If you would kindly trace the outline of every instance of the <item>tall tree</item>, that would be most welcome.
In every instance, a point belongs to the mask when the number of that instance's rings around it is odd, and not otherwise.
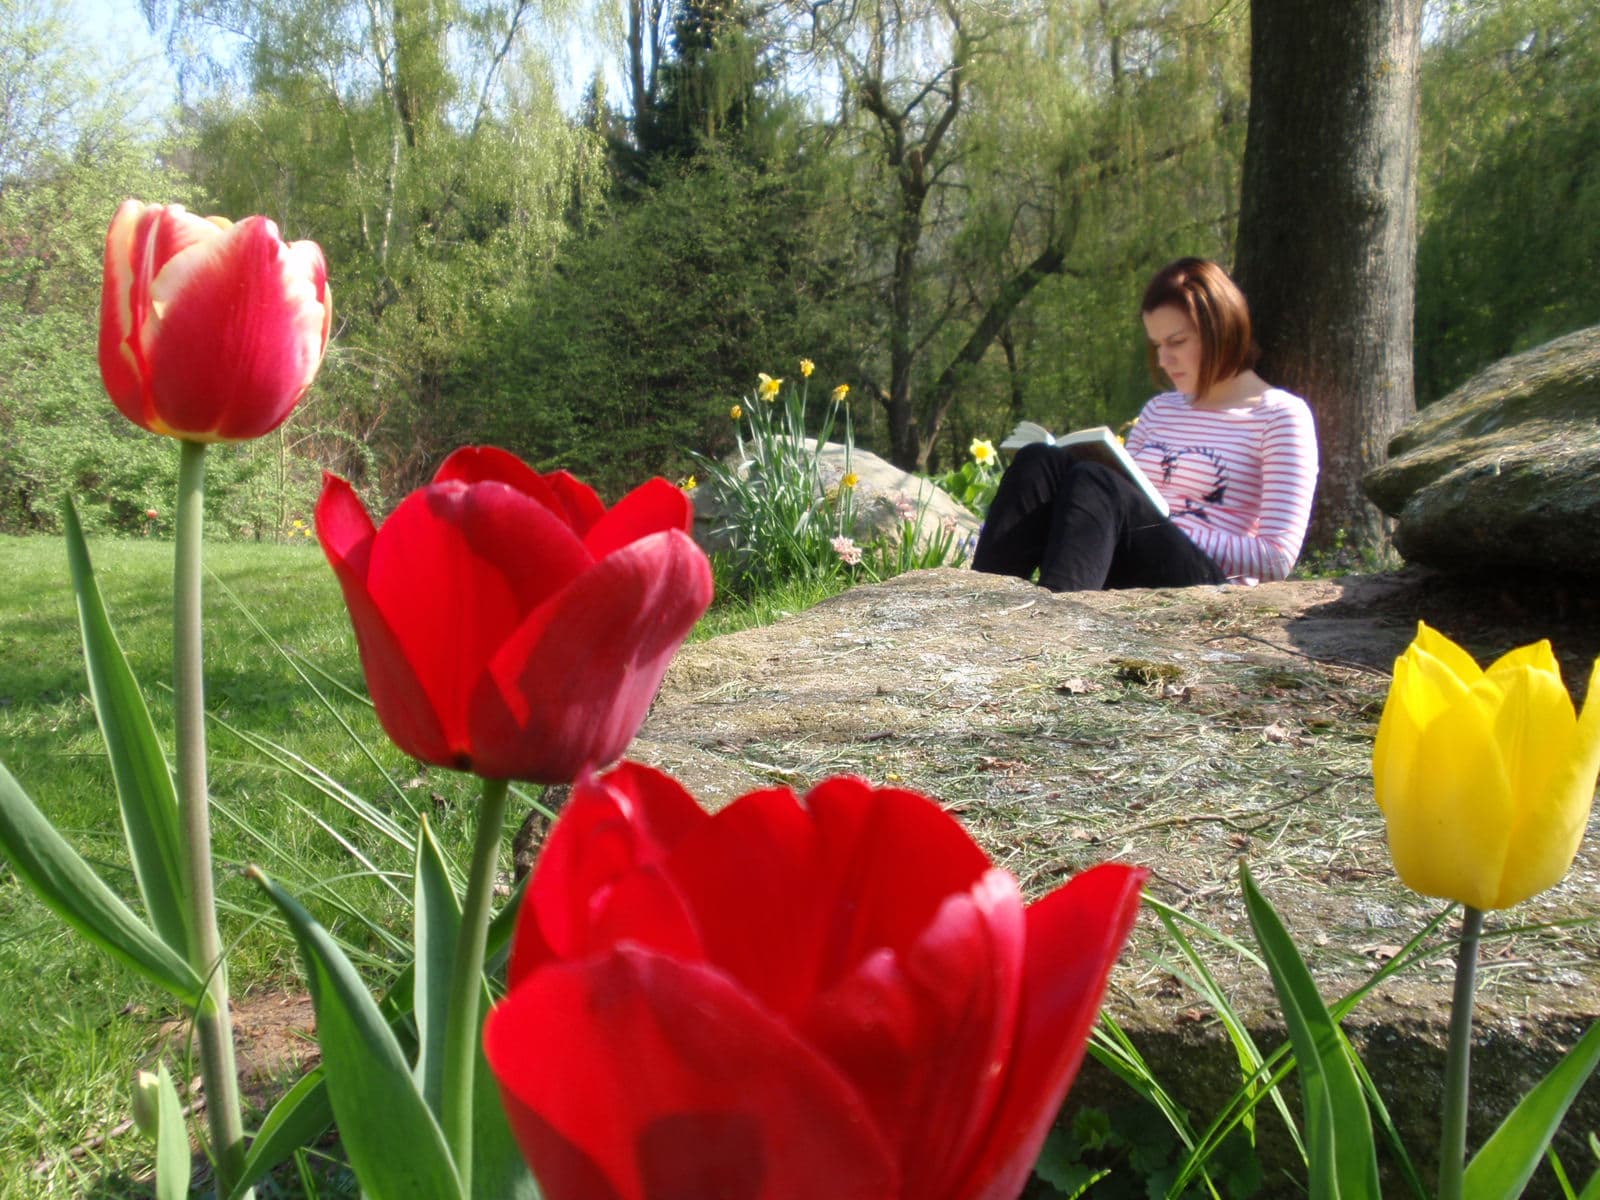
[[[1418,136],[1418,76],[1422,0],[1251,0],[1251,89],[1235,273],[1252,306],[1267,379],[1305,397],[1317,416],[1322,465],[1308,545],[1327,547],[1342,532],[1355,547],[1376,547],[1384,538],[1382,517],[1360,492],[1361,476],[1384,459],[1388,439],[1414,410],[1412,350]]]
[[[1149,273],[1148,256],[1177,236],[1192,245],[1198,228],[1209,246],[1227,205],[1210,183],[1233,178],[1224,132],[1240,109],[1229,49],[1234,21],[1193,0],[1146,0],[1114,6],[1082,0],[1046,0],[1002,12],[965,0],[884,3],[856,5],[835,25],[820,25],[843,75],[851,103],[840,122],[862,165],[863,191],[874,199],[861,229],[862,255],[878,291],[883,353],[863,366],[887,418],[890,458],[908,469],[926,467],[952,412],[979,380],[1007,372],[996,343],[1049,280]],[[1014,380],[991,383],[997,409],[1009,407]],[[1123,345],[1133,344],[1127,312],[1110,315]],[[1156,222],[1145,221],[1156,195],[1173,207]]]
[[[196,0],[182,15],[189,22],[229,23],[248,34],[249,52],[234,63],[234,87],[193,107],[199,137],[194,167],[224,212],[267,212],[293,236],[319,240],[328,254],[340,323],[339,340],[311,404],[297,411],[296,421],[319,426],[323,461],[359,475],[376,465],[386,485],[403,488],[426,474],[447,446],[438,435],[457,424],[439,409],[454,362],[502,314],[513,289],[541,270],[566,232],[574,202],[601,173],[597,140],[562,114],[535,38],[538,7],[530,0]]]
[[[1440,397],[1487,363],[1600,320],[1600,274],[1594,270],[1600,225],[1600,12],[1591,0],[1504,0],[1494,5],[1455,8],[1429,37],[1422,64],[1422,162],[1416,303],[1417,395],[1419,406]]]

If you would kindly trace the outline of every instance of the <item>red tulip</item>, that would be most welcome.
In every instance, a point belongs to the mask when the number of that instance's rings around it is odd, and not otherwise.
[[[548,1200],[665,1200],[681,1196],[744,1200],[1012,1200],[1021,1190],[1081,1060],[1111,968],[1132,926],[1145,870],[1110,864],[1091,869],[1026,909],[1014,878],[991,863],[954,820],[921,795],[841,776],[798,799],[786,788],[751,793],[712,817],[669,777],[626,762],[605,776],[580,780],[544,850],[523,900],[510,963],[508,995],[488,1017],[484,1045],[517,1137]]]
[[[284,421],[309,388],[328,342],[332,305],[322,251],[309,240],[285,244],[272,221],[256,215],[234,224],[222,218],[200,218],[177,206],[145,205],[129,199],[116,211],[106,241],[99,354],[103,382],[118,409],[133,422],[156,433],[197,442],[238,441],[265,435]]]
[[[314,515],[318,536],[345,594],[376,711],[389,737],[419,760],[495,778],[562,783],[619,757],[640,725],[672,656],[712,598],[708,559],[685,532],[692,524],[692,506],[679,490],[660,478],[633,491],[608,512],[593,491],[563,471],[542,477],[505,450],[468,447],[449,456],[431,484],[409,495],[378,530],[348,483],[328,474]]]

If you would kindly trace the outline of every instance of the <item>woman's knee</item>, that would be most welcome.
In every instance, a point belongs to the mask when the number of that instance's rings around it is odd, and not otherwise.
[[[1115,468],[1100,462],[1066,455],[1067,461],[1062,467],[1061,488],[1089,487],[1114,495],[1123,480],[1121,472]]]

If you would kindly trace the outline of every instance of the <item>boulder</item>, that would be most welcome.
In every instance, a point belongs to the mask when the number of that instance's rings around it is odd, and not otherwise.
[[[907,521],[916,523],[916,552],[921,556],[936,544],[947,547],[942,562],[954,566],[969,560],[981,520],[928,478],[908,473],[869,451],[853,447],[848,454],[848,473],[855,475],[854,522],[849,536],[861,547],[880,541],[898,547]],[[695,538],[709,553],[733,549],[727,528],[729,509],[715,494],[714,486],[702,486],[696,493]],[[809,458],[815,455],[818,496],[836,495],[847,470],[846,446],[828,441],[819,449],[814,438],[802,439],[800,452]],[[730,456],[725,465],[743,474],[749,467]]]
[[[1389,461],[1363,478],[1363,490],[1380,509],[1397,520],[1394,545],[1407,560],[1452,570],[1499,576],[1532,572],[1592,579],[1600,576],[1600,475],[1600,325],[1499,361],[1418,415],[1389,442]]]

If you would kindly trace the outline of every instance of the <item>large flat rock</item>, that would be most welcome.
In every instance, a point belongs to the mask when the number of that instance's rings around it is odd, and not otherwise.
[[[807,786],[840,771],[915,788],[942,801],[1033,896],[1094,863],[1113,858],[1151,867],[1150,897],[1226,936],[1251,944],[1237,879],[1242,860],[1280,910],[1330,1001],[1359,986],[1443,905],[1408,892],[1393,876],[1372,791],[1369,754],[1392,663],[1423,616],[1484,659],[1548,632],[1570,679],[1584,680],[1600,634],[1582,603],[1559,593],[1522,598],[1461,590],[1426,573],[1263,586],[1057,595],[1015,580],[942,569],[855,589],[773,625],[693,644],[680,653],[631,756],[667,768],[712,806],[757,786]],[[1474,1143],[1600,1012],[1600,960],[1593,917],[1600,905],[1600,843],[1592,831],[1564,884],[1504,914],[1491,914],[1480,985]],[[1239,1082],[1236,1060],[1217,1017],[1194,990],[1154,912],[1147,910],[1112,986],[1107,1007],[1202,1127]],[[1438,936],[1434,958],[1380,985],[1346,1022],[1416,1155],[1431,1161],[1452,965],[1447,936]],[[1200,937],[1202,954],[1265,1051],[1284,1039],[1264,971],[1235,950]],[[1567,1124],[1574,1132],[1600,1127],[1600,1089],[1590,1087]],[[1118,1085],[1090,1068],[1076,1095],[1109,1097]],[[1276,1119],[1263,1116],[1264,1154],[1273,1157]]]

